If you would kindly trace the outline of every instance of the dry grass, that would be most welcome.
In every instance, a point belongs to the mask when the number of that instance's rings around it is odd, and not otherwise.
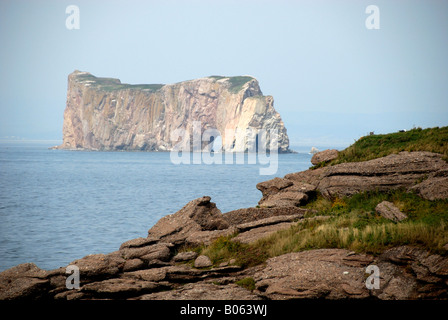
[[[387,223],[368,225],[363,228],[352,227],[356,223],[356,218],[337,218],[325,221],[317,221],[310,224],[300,224],[288,230],[278,232],[270,237],[259,241],[256,245],[261,246],[265,248],[269,256],[276,256],[290,252],[294,252],[312,249],[329,248],[343,248],[357,252],[361,252],[373,254],[379,254],[389,247],[404,245],[410,245],[421,246],[426,248],[433,252],[442,253],[447,253],[443,247],[448,241],[448,231],[447,224],[444,222],[436,226],[428,225],[422,222],[407,222],[398,224],[392,223]]]
[[[236,264],[246,267],[252,266],[262,263],[268,258],[291,252],[324,248],[342,248],[361,253],[367,253],[376,255],[391,247],[403,245],[422,247],[431,252],[444,255],[448,254],[446,247],[448,240],[448,200],[429,201],[421,198],[414,194],[398,190],[391,193],[364,193],[355,195],[350,198],[342,198],[330,201],[318,195],[307,207],[311,209],[304,219],[288,229],[279,231],[268,237],[251,244],[243,244],[232,240],[237,234],[227,237],[221,237],[208,246],[200,248],[199,252],[210,257],[214,265],[236,258]],[[393,222],[382,217],[375,212],[375,206],[383,200],[393,201],[409,218],[399,223]],[[309,219],[313,216],[327,216],[327,219]]]

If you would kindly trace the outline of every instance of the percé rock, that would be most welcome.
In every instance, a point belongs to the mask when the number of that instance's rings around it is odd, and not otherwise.
[[[114,150],[170,151],[178,143],[179,136],[172,137],[176,129],[183,129],[189,138],[193,133],[194,121],[201,121],[201,135],[207,129],[217,129],[222,137],[222,146],[224,151],[233,152],[243,152],[254,149],[258,131],[264,128],[268,133],[266,149],[270,149],[270,130],[278,130],[278,152],[289,152],[289,141],[284,124],[278,112],[273,108],[273,96],[264,96],[256,79],[248,76],[230,77],[213,76],[168,85],[136,85],[122,84],[119,79],[96,77],[89,73],[76,70],[68,76],[68,87],[66,108],[64,113],[63,134],[63,144],[55,148],[67,149]],[[209,144],[210,140],[202,142],[201,150]],[[190,138],[190,146],[184,141],[187,146],[192,148],[194,139]]]

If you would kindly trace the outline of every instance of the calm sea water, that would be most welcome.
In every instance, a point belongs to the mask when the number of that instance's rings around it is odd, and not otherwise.
[[[148,229],[164,216],[176,212],[191,200],[206,195],[211,196],[212,200],[223,213],[236,209],[255,206],[261,197],[261,192],[255,188],[257,183],[276,177],[282,177],[287,173],[305,170],[310,166],[311,155],[304,153],[278,155],[278,173],[268,176],[259,174],[259,168],[267,165],[251,164],[205,165],[176,165],[171,162],[169,153],[142,152],[82,152],[58,150],[48,150],[49,143],[23,143],[0,143],[0,271],[24,262],[32,262],[42,269],[52,269],[68,265],[72,261],[94,253],[107,253],[117,250],[122,242],[139,237],[146,237]]]

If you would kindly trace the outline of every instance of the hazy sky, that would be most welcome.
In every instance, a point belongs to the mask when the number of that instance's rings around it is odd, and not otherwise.
[[[448,126],[448,1],[358,1],[251,1],[211,1],[75,1],[10,1],[0,0],[0,138],[15,136],[28,139],[62,139],[63,112],[65,107],[68,74],[77,69],[103,77],[115,77],[126,83],[172,83],[212,75],[252,75],[258,79],[263,93],[274,97],[274,106],[281,115],[293,145],[307,145],[345,147],[367,132],[385,133],[414,127]],[[74,4],[80,9],[80,30],[67,30],[66,25],[66,8]],[[368,30],[365,25],[367,5],[377,5],[380,13],[380,29]]]

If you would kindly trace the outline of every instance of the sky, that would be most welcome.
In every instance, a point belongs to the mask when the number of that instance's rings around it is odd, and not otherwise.
[[[385,133],[416,127],[448,126],[448,1],[412,0],[404,1],[354,0],[346,1],[218,0],[86,1],[0,0],[0,139],[62,140],[63,114],[66,102],[67,76],[75,70],[87,71],[96,76],[118,78],[124,83],[173,83],[213,75],[251,75],[258,79],[263,94],[274,96],[274,106],[284,121],[292,146],[323,146],[343,149],[368,132]],[[79,29],[68,29],[66,7],[76,5],[79,9]],[[366,9],[370,4],[378,8],[379,19]],[[367,29],[366,21],[378,23],[379,29]]]

